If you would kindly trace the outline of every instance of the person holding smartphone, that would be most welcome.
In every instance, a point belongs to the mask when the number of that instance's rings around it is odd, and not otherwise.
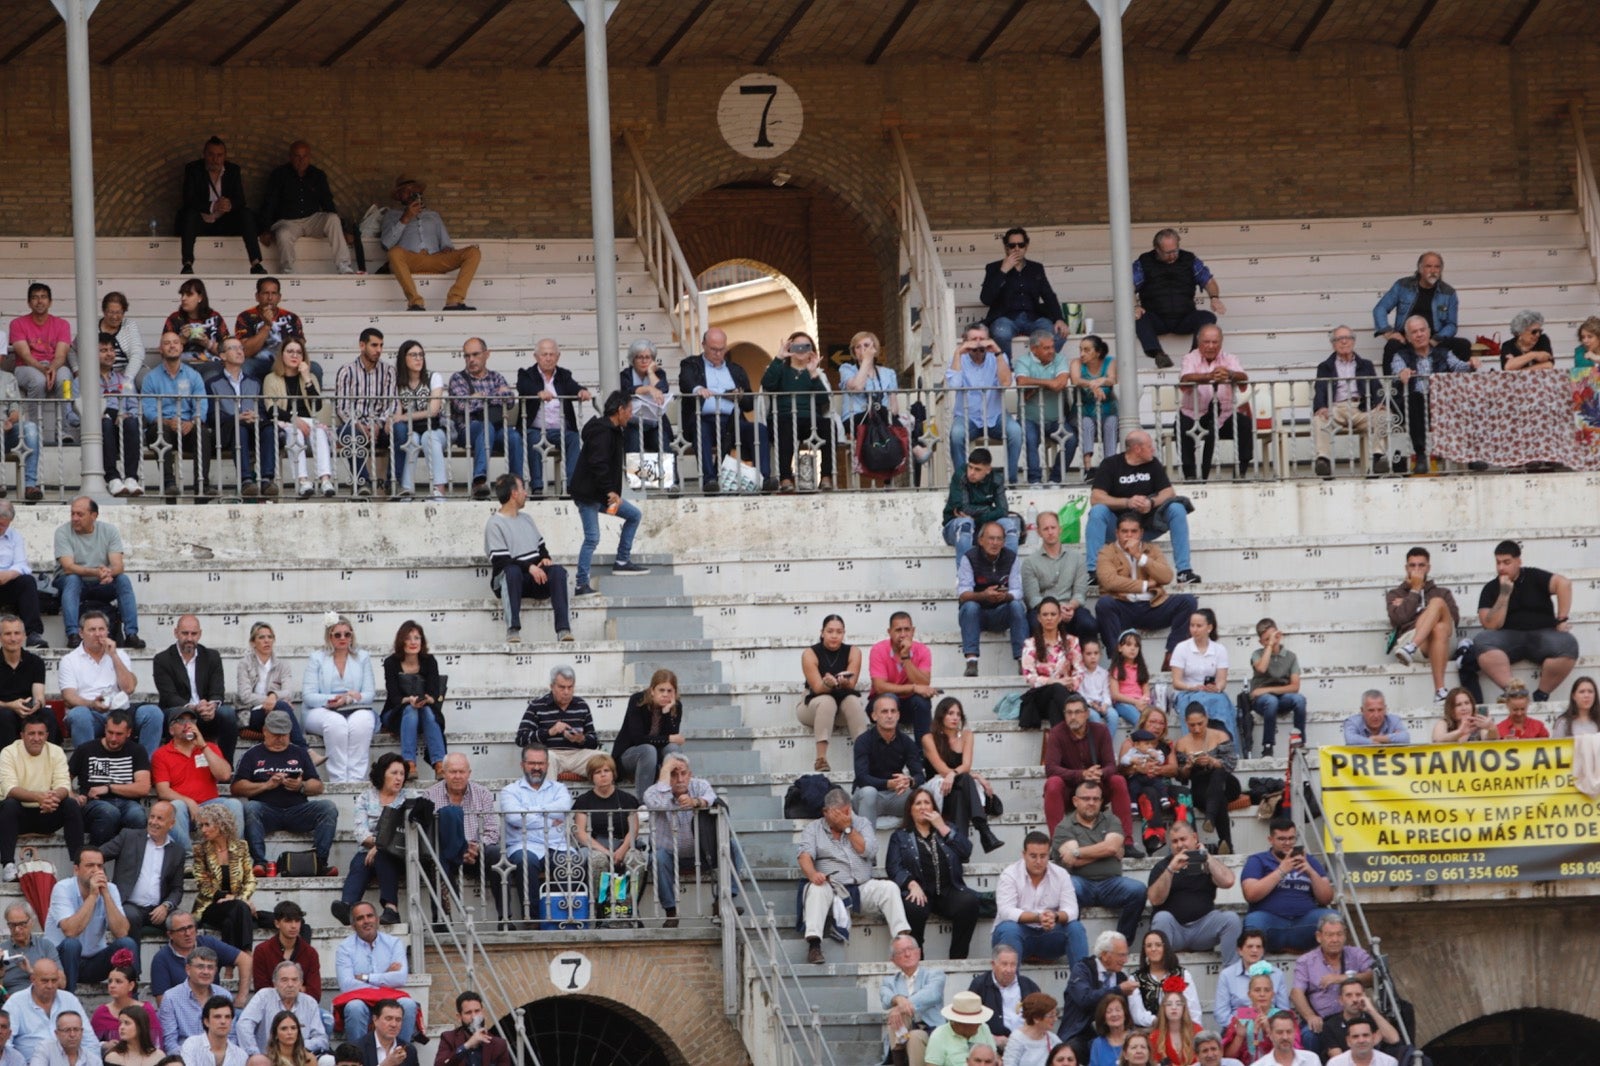
[[[801,666],[805,682],[805,692],[795,711],[800,724],[813,729],[816,747],[814,771],[827,773],[831,768],[827,757],[829,742],[839,715],[843,715],[847,731],[852,742],[870,727],[859,690],[861,659],[861,648],[845,644],[845,622],[839,614],[829,614],[823,620],[819,641],[802,652]]]
[[[1265,934],[1268,952],[1307,951],[1315,944],[1318,924],[1324,916],[1337,914],[1330,907],[1335,891],[1325,867],[1316,858],[1307,856],[1299,844],[1295,823],[1286,815],[1278,815],[1269,824],[1269,850],[1250,855],[1242,874],[1242,893],[1249,907],[1243,925],[1245,931],[1260,930]]]
[[[821,364],[821,356],[814,339],[804,332],[794,332],[784,341],[778,358],[769,363],[760,380],[761,391],[775,396],[775,416],[774,425],[779,461],[780,492],[796,491],[796,452],[812,449],[812,439],[821,441],[814,446],[821,451],[818,487],[830,491],[833,487],[833,446],[830,412],[830,386]]]
[[[266,875],[265,837],[269,831],[280,830],[312,833],[319,868],[332,877],[338,872],[329,865],[329,856],[336,832],[338,817],[337,808],[331,800],[310,798],[321,795],[325,787],[307,749],[290,742],[293,718],[281,708],[267,714],[263,723],[263,741],[243,754],[231,786],[232,795],[244,801],[246,838],[254,865],[254,877]]]

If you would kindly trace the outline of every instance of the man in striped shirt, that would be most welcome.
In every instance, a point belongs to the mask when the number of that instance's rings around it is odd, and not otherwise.
[[[340,368],[336,377],[334,403],[339,422],[338,434],[341,445],[352,457],[356,495],[369,497],[372,493],[372,479],[367,461],[380,450],[388,447],[389,421],[397,408],[396,387],[393,367],[382,362],[384,335],[380,330],[370,327],[360,333],[360,346],[358,358]]]
[[[589,760],[596,754],[599,742],[590,708],[582,698],[574,696],[575,674],[572,667],[562,664],[551,669],[549,693],[529,702],[518,728],[516,741],[519,746],[537,742],[548,749],[551,771],[556,774],[571,773],[587,781]]]

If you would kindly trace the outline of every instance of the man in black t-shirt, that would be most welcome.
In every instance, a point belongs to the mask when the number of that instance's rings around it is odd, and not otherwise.
[[[85,831],[89,844],[98,847],[116,836],[122,828],[138,829],[146,826],[146,811],[142,801],[151,793],[152,781],[150,757],[139,744],[131,742],[135,719],[127,709],[120,709],[109,713],[102,737],[74,749],[69,762],[69,771],[83,807]]]
[[[1402,1044],[1398,1030],[1376,1009],[1361,982],[1353,976],[1340,982],[1339,993],[1340,1011],[1323,1016],[1320,1037],[1321,1058],[1324,1062],[1351,1049],[1347,1034],[1349,1027],[1359,1021],[1366,1021],[1372,1026],[1379,1050],[1401,1061],[1405,1061],[1406,1046]]]
[[[1178,821],[1168,831],[1169,853],[1154,866],[1149,875],[1147,895],[1154,911],[1149,929],[1165,934],[1173,952],[1221,950],[1223,969],[1235,962],[1242,919],[1236,912],[1216,909],[1216,890],[1231,888],[1236,878],[1233,870],[1218,858],[1202,849],[1194,828],[1186,821]]]
[[[1484,630],[1475,638],[1479,670],[1504,690],[1512,680],[1511,663],[1528,660],[1540,665],[1537,689],[1532,695],[1533,702],[1545,702],[1573,670],[1580,649],[1568,623],[1573,589],[1568,577],[1522,565],[1520,544],[1507,538],[1494,548],[1497,577],[1487,582],[1480,595],[1478,615]]]
[[[265,835],[274,830],[311,832],[320,867],[330,876],[338,872],[329,865],[329,856],[337,828],[337,807],[329,800],[308,798],[322,794],[325,786],[307,749],[289,741],[294,721],[286,710],[277,709],[267,714],[263,724],[263,741],[246,752],[240,760],[231,785],[232,794],[245,802],[245,834],[259,878],[265,874]]]
[[[46,668],[42,658],[25,648],[24,621],[13,615],[0,616],[0,750],[19,740],[24,722],[40,716],[46,723],[50,743],[61,745],[60,728],[54,714],[44,704]]]
[[[1187,507],[1176,499],[1176,492],[1164,467],[1156,458],[1154,444],[1149,432],[1135,429],[1126,436],[1123,452],[1106,457],[1097,469],[1090,497],[1091,506],[1083,536],[1085,555],[1090,564],[1089,581],[1094,585],[1097,576],[1092,568],[1102,548],[1111,540],[1117,517],[1123,512],[1130,510],[1140,515],[1146,540],[1154,540],[1170,529],[1177,584],[1198,584],[1202,579],[1191,568]]]

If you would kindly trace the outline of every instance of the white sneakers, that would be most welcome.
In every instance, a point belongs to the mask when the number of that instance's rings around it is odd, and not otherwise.
[[[108,483],[108,490],[112,496],[119,497],[142,496],[144,491],[138,480],[134,478],[123,479],[119,478],[113,478]]]

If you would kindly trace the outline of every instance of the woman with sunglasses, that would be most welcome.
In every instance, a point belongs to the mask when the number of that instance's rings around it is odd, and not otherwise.
[[[1537,311],[1523,310],[1514,315],[1509,327],[1512,337],[1502,345],[1500,356],[1502,370],[1510,371],[1542,369],[1554,369],[1555,363],[1552,344],[1544,329],[1545,317]]]
[[[353,626],[347,617],[330,611],[325,617],[325,647],[309,654],[302,686],[306,731],[322,735],[327,754],[326,779],[332,783],[352,783],[364,781],[371,762],[370,746],[378,722],[373,707],[375,692],[374,674],[370,654],[354,646]]]
[[[796,490],[795,457],[813,435],[820,439],[821,464],[819,487],[825,490],[833,489],[833,450],[828,381],[821,367],[821,358],[814,339],[804,332],[795,332],[786,339],[779,356],[767,366],[760,383],[761,391],[776,396],[774,429],[779,459],[780,491],[790,493]]]

